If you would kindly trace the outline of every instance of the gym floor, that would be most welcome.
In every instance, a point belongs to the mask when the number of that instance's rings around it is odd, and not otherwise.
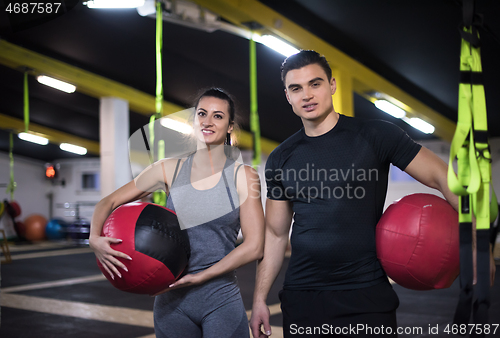
[[[154,298],[148,296],[126,293],[113,288],[100,272],[97,266],[94,254],[88,247],[76,247],[66,242],[44,242],[36,244],[10,245],[13,262],[1,265],[1,315],[0,338],[37,338],[60,337],[85,338],[103,337],[136,338],[154,338],[153,317],[152,311]],[[449,288],[444,290],[422,291],[407,290],[395,284],[394,287],[400,298],[400,306],[398,310],[398,325],[407,332],[399,337],[461,337],[443,332],[447,324],[451,323],[459,292],[458,280]],[[288,257],[268,299],[272,316],[273,338],[282,337],[281,325],[281,312],[277,295],[283,281],[285,268],[288,262]],[[248,317],[250,314],[255,274],[255,264],[250,264],[237,270],[239,282]],[[491,324],[500,324],[500,261],[497,260],[496,284],[491,290],[491,303],[489,316]],[[500,337],[500,326],[495,333],[486,337]],[[497,244],[496,257],[500,257],[500,245]],[[439,333],[434,332],[437,326]]]

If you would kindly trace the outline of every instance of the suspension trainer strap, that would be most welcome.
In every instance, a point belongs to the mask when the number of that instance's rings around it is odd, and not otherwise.
[[[154,203],[162,206],[166,207],[167,196],[166,191],[168,191],[168,187],[166,186],[165,191],[160,189],[160,190],[155,191],[153,194],[153,199]],[[159,140],[158,143],[158,159],[162,159],[165,158],[165,145],[164,140]],[[165,185],[167,185],[166,177],[164,175],[164,181]],[[163,161],[162,164],[162,168],[164,168],[163,165]]]
[[[162,74],[162,55],[163,27],[163,16],[161,2],[157,0],[156,5],[156,88],[155,113],[151,116],[149,124],[150,142],[152,150],[150,153],[151,159],[151,163],[155,162],[153,148],[155,145],[155,122],[157,118],[161,118],[163,114],[163,97]],[[166,206],[166,192],[162,190],[158,190],[153,193],[153,202],[159,205]],[[164,140],[158,140],[158,147],[157,160],[163,159],[165,156],[165,147]]]
[[[457,128],[452,141],[448,174],[449,189],[459,197],[460,247],[460,274],[461,293],[454,319],[454,324],[467,324],[470,318],[474,289],[472,283],[473,276],[472,243],[472,215],[476,220],[477,256],[476,260],[477,272],[476,300],[473,307],[473,321],[478,324],[488,324],[489,292],[489,257],[490,253],[489,242],[489,233],[490,223],[496,218],[497,208],[496,197],[493,190],[490,202],[491,168],[491,157],[487,127],[487,116],[480,55],[480,42],[478,29],[482,24],[482,18],[474,13],[474,0],[464,0],[463,4],[464,14],[464,24],[460,29],[462,38],[460,64],[461,78],[459,86],[459,102]],[[457,159],[457,176],[453,169],[453,161]],[[476,336],[483,337],[484,333]]]
[[[155,131],[154,131],[156,116],[155,118],[155,114],[152,114],[150,118],[148,126],[149,136],[149,143],[147,143],[149,148],[147,148],[151,164],[155,162],[154,146],[155,138]],[[143,131],[143,138],[145,134]]]
[[[163,25],[163,13],[161,3],[161,1],[157,1],[156,4],[156,68],[157,72],[156,95],[156,114],[161,117],[163,113],[163,97],[162,74],[162,59]]]
[[[161,2],[157,0],[156,5],[156,91],[155,108],[155,112],[150,118],[149,124],[150,154],[150,162],[153,163],[155,162],[154,152],[155,140],[155,132],[154,128],[156,119],[162,117],[163,111],[163,98],[162,75],[162,57],[163,23]]]
[[[259,116],[258,111],[257,88],[257,63],[256,44],[252,36],[249,43],[250,55],[249,60],[250,58],[250,75],[249,73],[250,81],[250,127],[252,135],[253,155],[252,162],[252,166],[256,169],[260,165],[261,161],[261,138]]]
[[[496,220],[490,229],[490,243],[492,247],[493,252],[494,251],[499,228],[500,228],[500,216],[499,218],[498,215]],[[498,206],[499,210],[500,208],[500,203]]]
[[[459,277],[461,289],[459,300],[454,317],[454,324],[467,324],[471,315],[473,295],[473,270],[472,241],[472,222],[460,222],[459,227],[460,249],[459,253],[460,257],[460,273]],[[469,196],[461,196],[464,198],[469,198]]]
[[[484,327],[485,324],[489,324],[488,310],[490,305],[490,256],[489,233],[489,229],[478,229],[476,233],[477,241],[477,277],[476,294],[477,298],[474,303],[473,308],[473,320],[475,324],[479,324]],[[471,337],[484,337],[484,335],[478,335],[472,334]]]
[[[25,130],[23,130],[27,133],[29,129],[29,100],[28,81],[28,73],[26,70],[24,73],[24,116]]]
[[[8,184],[7,187],[6,193],[10,195],[10,200],[13,201],[14,199],[14,191],[16,190],[17,184],[14,179],[14,169],[13,144],[13,136],[12,131],[9,135],[9,152],[10,172],[10,179]]]

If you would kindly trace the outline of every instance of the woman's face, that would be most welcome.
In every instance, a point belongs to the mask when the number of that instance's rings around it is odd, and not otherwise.
[[[232,131],[234,124],[230,123],[229,104],[227,101],[218,98],[206,96],[200,99],[195,114],[195,132],[199,140],[209,145],[223,145],[226,138],[226,135]]]

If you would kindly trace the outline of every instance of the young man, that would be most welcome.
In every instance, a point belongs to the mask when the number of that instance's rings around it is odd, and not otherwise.
[[[375,254],[375,227],[383,211],[387,188],[389,168],[391,163],[403,170],[425,185],[439,190],[453,207],[457,210],[458,198],[449,191],[447,184],[447,165],[433,153],[417,144],[400,128],[390,123],[378,120],[364,121],[340,115],[334,109],[331,96],[336,92],[336,83],[326,59],[313,51],[302,51],[285,60],[281,68],[286,97],[296,115],[301,118],[304,128],[286,140],[271,153],[266,165],[266,178],[268,189],[266,208],[266,230],[264,259],[258,264],[252,316],[250,326],[254,337],[268,337],[271,333],[266,297],[282,266],[293,216],[294,225],[291,237],[292,253],[280,297],[283,316],[284,337],[321,337],[321,333],[308,335],[308,328],[321,327],[326,323],[331,333],[335,327],[341,335],[350,336],[350,327],[360,324],[379,329],[389,327],[396,333],[396,309],[400,303]]]

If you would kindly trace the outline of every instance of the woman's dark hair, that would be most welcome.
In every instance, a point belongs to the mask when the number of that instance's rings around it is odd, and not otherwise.
[[[235,106],[234,101],[229,93],[224,90],[220,88],[210,88],[203,91],[201,95],[199,95],[194,106],[196,110],[201,99],[205,97],[214,97],[223,100],[227,102],[229,107],[229,123],[234,125],[235,115]],[[226,140],[227,145],[231,145],[231,138],[230,133],[227,133]]]
[[[286,86],[285,81],[286,76],[289,71],[302,68],[311,64],[317,64],[322,67],[325,72],[327,76],[328,81],[330,81],[332,77],[332,71],[325,57],[321,55],[315,51],[311,50],[302,50],[298,53],[290,56],[283,61],[281,68],[281,79],[285,87]]]

